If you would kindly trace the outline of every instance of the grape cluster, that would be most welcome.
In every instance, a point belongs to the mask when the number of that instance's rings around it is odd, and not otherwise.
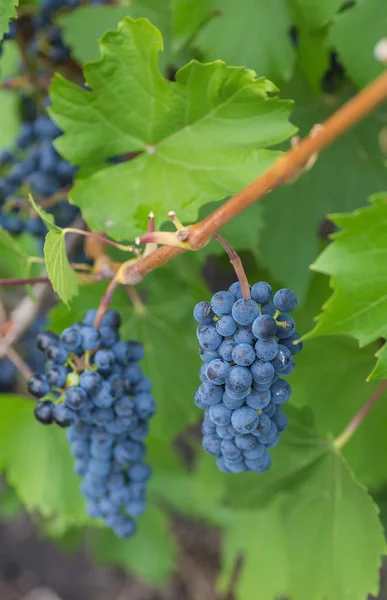
[[[38,237],[44,237],[47,228],[38,216],[29,216],[29,209],[24,213],[21,209],[21,200],[26,197],[26,190],[31,190],[32,194],[44,199],[50,197],[60,190],[72,185],[75,172],[75,168],[65,160],[60,157],[54,148],[53,141],[61,132],[47,114],[38,114],[37,108],[32,101],[24,100],[28,105],[28,116],[22,124],[17,137],[14,151],[5,150],[0,153],[0,205],[2,209],[0,216],[0,225],[10,233],[16,235],[26,231]],[[74,218],[78,210],[65,200],[58,202],[53,210],[57,221],[60,226],[67,226]]]
[[[272,287],[266,282],[256,283],[251,289],[251,298],[243,298],[240,285],[237,281],[228,290],[215,293],[210,302],[199,302],[194,309],[194,317],[198,323],[197,332],[203,364],[200,373],[202,383],[195,394],[195,404],[204,411],[204,420],[202,425],[203,447],[206,452],[217,457],[217,464],[220,470],[227,473],[249,471],[261,473],[267,471],[271,464],[271,457],[267,449],[278,444],[280,432],[287,428],[287,418],[281,411],[282,405],[290,398],[291,388],[288,382],[281,378],[292,373],[295,367],[294,355],[302,349],[302,342],[295,344],[301,337],[295,331],[295,321],[288,313],[294,309],[297,303],[296,295],[290,289],[282,289],[276,292],[272,301]]]
[[[151,393],[152,386],[149,378],[144,376],[138,363],[144,356],[143,346],[136,341],[120,341],[120,316],[115,310],[106,311],[98,330],[93,325],[97,311],[93,310],[87,312],[82,322],[65,329],[59,337],[50,332],[43,332],[37,336],[37,346],[44,354],[46,361],[45,374],[32,375],[28,383],[28,391],[39,400],[35,408],[35,415],[38,421],[44,424],[54,423],[69,430],[67,435],[75,462],[75,472],[82,478],[81,491],[87,500],[87,512],[93,518],[100,518],[121,538],[130,536],[136,531],[134,518],[144,513],[147,481],[151,474],[151,469],[144,461],[146,450],[144,442],[149,430],[148,420],[155,414],[156,403]]]

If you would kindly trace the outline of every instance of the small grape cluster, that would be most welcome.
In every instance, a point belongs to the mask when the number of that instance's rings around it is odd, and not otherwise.
[[[16,147],[15,151],[5,150],[0,153],[0,166],[1,170],[0,185],[0,204],[3,208],[0,218],[0,225],[14,236],[26,231],[39,238],[44,237],[47,228],[38,216],[29,216],[29,209],[26,218],[20,208],[20,202],[26,195],[26,185],[35,194],[43,198],[48,198],[60,190],[72,185],[76,169],[69,163],[58,155],[53,144],[54,139],[60,135],[61,131],[50,118],[47,114],[38,114],[36,107],[32,102],[27,101],[30,105],[28,118],[22,124],[16,142]],[[55,205],[54,213],[59,226],[67,226],[74,218],[78,210],[63,200]]]
[[[135,518],[145,511],[147,481],[151,474],[151,469],[144,461],[146,450],[144,441],[150,431],[148,422],[155,412],[156,404],[151,392],[152,387],[149,378],[144,375],[138,363],[144,356],[143,346],[138,341],[120,341],[120,316],[115,310],[106,311],[98,330],[93,326],[96,310],[87,311],[82,323],[76,323],[63,331],[59,337],[46,331],[37,335],[37,346],[46,358],[45,374],[34,374],[28,382],[28,391],[39,400],[35,408],[35,415],[38,421],[44,424],[54,423],[69,430],[67,435],[75,462],[75,472],[82,478],[81,491],[87,500],[87,512],[93,518],[100,518],[121,538],[132,536],[135,531]]]
[[[278,443],[280,434],[287,426],[287,418],[281,411],[282,405],[290,398],[291,388],[288,382],[281,378],[292,373],[295,367],[294,355],[303,349],[299,334],[295,332],[295,321],[289,314],[297,304],[296,294],[287,288],[277,291],[271,303],[272,287],[266,282],[256,283],[250,290],[251,298],[243,298],[240,284],[236,281],[228,290],[215,293],[210,302],[199,302],[194,309],[194,318],[198,321],[197,336],[201,347],[200,354],[203,362],[200,373],[202,383],[195,394],[195,404],[205,412],[202,426],[203,447],[206,452],[217,457],[217,464],[220,470],[227,473],[249,471],[261,473],[267,471],[271,465],[271,456],[267,450]]]

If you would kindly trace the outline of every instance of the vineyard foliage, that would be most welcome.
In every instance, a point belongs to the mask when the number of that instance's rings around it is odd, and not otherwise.
[[[123,541],[87,515],[63,430],[38,425],[21,379],[12,393],[0,394],[0,468],[19,501],[39,523],[46,536],[58,541],[71,531],[86,536],[96,562],[118,565],[156,586],[165,586],[178,565],[179,551],[171,530],[173,511],[203,521],[221,532],[221,566],[217,588],[224,593],[233,585],[236,599],[363,600],[379,592],[380,570],[386,550],[384,527],[387,483],[387,391],[343,448],[334,442],[387,376],[387,109],[385,104],[326,149],[307,173],[271,192],[220,231],[242,258],[250,282],[269,280],[275,289],[292,288],[300,299],[294,315],[305,345],[291,380],[293,396],[284,410],[290,425],[272,451],[273,465],[267,473],[222,473],[203,451],[195,427],[201,415],[193,401],[201,363],[196,341],[193,306],[236,280],[228,258],[213,239],[202,251],[185,253],[146,276],[136,289],[143,302],[130,302],[126,289],[117,288],[110,306],[122,314],[121,338],[140,340],[146,351],[141,367],[152,382],[158,410],[151,424],[147,460],[153,469],[146,512],[138,520],[137,536]],[[53,141],[57,152],[78,170],[69,196],[92,232],[106,232],[113,241],[127,246],[146,231],[148,213],[154,211],[157,229],[171,231],[168,212],[172,210],[185,225],[199,221],[269,168],[290,146],[292,135],[303,136],[384,71],[372,52],[377,42],[387,35],[387,3],[382,0],[288,0],[272,0],[136,0],[104,5],[84,3],[73,10],[58,10],[54,19],[73,58],[70,64],[45,66],[51,78],[49,115],[64,133]],[[59,301],[48,310],[45,325],[58,334],[99,304],[108,283],[77,275],[66,253],[70,234],[31,195],[29,209],[37,212],[48,228],[43,250],[27,231],[16,237],[0,228],[0,279],[42,275],[42,264],[30,258],[41,257]],[[7,83],[18,74],[21,43],[12,38],[1,43],[0,148],[11,148],[20,126],[20,89],[7,89]],[[0,0],[0,35],[7,34],[10,18],[40,3]],[[8,309],[25,294],[33,300],[35,291],[28,285],[13,293],[1,290],[1,303]],[[175,443],[177,436],[194,449],[194,463],[189,465]],[[111,261],[125,262],[130,256],[118,248],[108,248]],[[243,558],[236,583],[233,569],[242,554]]]

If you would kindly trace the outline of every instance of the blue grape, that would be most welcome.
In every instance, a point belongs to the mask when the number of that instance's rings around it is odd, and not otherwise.
[[[242,452],[236,445],[233,441],[229,440],[222,440],[221,445],[221,452],[225,459],[231,461],[239,461],[242,457]]]
[[[202,347],[206,349],[213,350],[217,350],[222,341],[222,337],[216,330],[215,326],[199,325],[197,332],[199,342]]]
[[[231,362],[232,360],[232,352],[235,346],[236,346],[236,341],[227,339],[223,341],[222,342],[218,348],[217,352],[218,352],[220,358],[221,358],[225,361]]]
[[[222,359],[216,359],[207,364],[206,375],[209,382],[215,385],[221,385],[225,383],[225,379],[228,372],[231,368],[228,362],[223,361]]]
[[[273,300],[274,305],[276,309],[280,311],[285,313],[290,312],[296,307],[297,303],[297,297],[295,293],[291,290],[286,288],[283,288],[275,293]]]
[[[69,351],[76,352],[81,349],[82,342],[82,338],[79,330],[73,327],[71,327],[64,330],[60,336],[60,341],[63,346]]]
[[[268,340],[258,340],[255,347],[256,356],[261,360],[265,362],[271,361],[277,356],[279,347],[278,344],[274,338]]]
[[[255,361],[256,357],[254,350],[250,344],[242,344],[244,343],[236,345],[233,349],[232,354],[232,359],[237,365],[246,367],[251,365]]]
[[[41,423],[45,425],[51,424],[53,422],[54,404],[50,401],[38,402],[34,410],[34,414],[36,419]]]
[[[289,349],[281,344],[278,344],[278,351],[276,356],[271,362],[271,363],[275,370],[276,374],[280,375],[288,366],[292,364],[293,359]]]
[[[231,410],[235,410],[235,409],[240,407],[244,404],[245,398],[245,397],[239,399],[233,398],[227,394],[225,390],[222,397],[222,401],[225,406]]]
[[[36,398],[41,398],[47,395],[50,391],[50,385],[47,380],[47,378],[43,375],[35,374],[29,379],[27,387],[28,388],[28,392]]]
[[[303,342],[297,343],[293,343],[297,341],[301,338],[301,335],[295,332],[292,336],[284,340],[281,340],[281,344],[288,348],[288,349],[293,356],[299,353],[303,348]]]
[[[274,318],[268,315],[261,315],[256,318],[252,324],[252,329],[254,336],[260,340],[264,340],[265,341],[269,340],[275,336],[277,331],[277,323]]]
[[[234,335],[234,341],[238,344],[247,344],[254,345],[256,342],[256,338],[254,335],[250,326],[239,326],[236,331]]]
[[[272,362],[265,362],[258,360],[251,365],[250,370],[252,377],[256,383],[267,384],[273,380],[275,374],[275,370]]]
[[[252,286],[251,291],[251,295],[252,299],[256,302],[260,304],[264,304],[269,302],[272,296],[272,289],[270,285],[266,282],[258,282]]]
[[[215,434],[208,435],[204,435],[202,441],[202,445],[205,452],[209,454],[217,457],[221,456],[221,439]]]
[[[286,402],[290,398],[291,394],[291,388],[290,384],[286,381],[282,379],[278,379],[277,381],[273,383],[270,389],[272,402],[275,404],[282,404]]]
[[[214,314],[212,310],[211,305],[209,302],[202,301],[197,304],[194,308],[194,317],[197,322],[204,325],[208,325],[212,324],[213,320]]]
[[[232,315],[235,321],[240,325],[251,325],[256,318],[258,317],[259,313],[259,309],[257,303],[253,300],[249,298],[241,298],[234,303],[232,310]]]
[[[227,373],[225,378],[225,382],[228,389],[232,391],[238,392],[242,392],[247,391],[250,387],[252,383],[253,378],[249,368],[245,367],[237,366],[233,366]]]
[[[267,303],[261,305],[261,311],[262,315],[267,315],[269,316],[274,317],[276,310],[274,306],[271,302],[267,302]]]
[[[255,431],[258,426],[260,420],[258,415],[256,411],[248,406],[245,406],[240,408],[233,411],[231,418],[231,422],[233,426],[239,433],[246,434]]]
[[[257,438],[251,434],[243,434],[235,437],[235,443],[238,448],[244,452],[251,450],[253,450],[258,444]]]
[[[214,314],[220,316],[227,315],[231,315],[232,309],[235,302],[235,296],[229,292],[225,291],[221,291],[216,293],[215,293],[211,300],[211,308]]]
[[[271,394],[270,390],[264,391],[259,391],[252,389],[250,393],[246,397],[245,401],[246,405],[256,410],[261,410],[265,408],[269,404],[271,400]]]
[[[293,318],[289,315],[285,314],[280,314],[277,318],[277,323],[283,323],[287,326],[285,327],[278,325],[276,333],[276,337],[280,339],[281,341],[291,337],[293,335],[295,328],[295,322]]]
[[[235,332],[237,328],[237,324],[231,315],[224,315],[219,318],[215,326],[217,331],[221,336],[226,337],[232,336]]]
[[[210,418],[215,425],[226,426],[231,424],[231,415],[234,413],[229,409],[221,402],[215,405],[211,405],[209,409],[209,414]]]
[[[209,363],[213,360],[219,358],[219,354],[217,350],[210,350],[202,348],[200,348],[200,356],[204,363]]]
[[[99,331],[95,328],[91,326],[85,326],[80,331],[82,339],[82,346],[84,350],[97,350],[100,345],[101,341]]]

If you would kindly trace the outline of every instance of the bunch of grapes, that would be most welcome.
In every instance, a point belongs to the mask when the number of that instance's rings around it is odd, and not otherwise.
[[[32,101],[26,100],[29,104],[27,119],[23,122],[16,140],[15,150],[11,151],[7,150],[0,153],[0,165],[2,176],[0,180],[0,205],[2,209],[0,216],[0,225],[10,233],[16,235],[26,231],[38,237],[44,237],[47,228],[38,216],[30,216],[30,209],[22,210],[23,202],[26,197],[26,192],[30,190],[34,196],[44,199],[52,196],[57,192],[72,185],[76,169],[69,163],[58,155],[53,144],[54,139],[62,133],[46,113],[38,114],[37,108]],[[66,226],[73,220],[78,210],[64,199],[55,205],[55,216],[59,225]]]
[[[266,282],[256,283],[251,289],[251,298],[243,298],[240,285],[237,281],[228,290],[215,293],[210,302],[199,302],[194,309],[194,316],[198,323],[197,332],[203,364],[200,373],[202,383],[195,394],[195,404],[205,412],[202,427],[204,451],[217,457],[218,468],[226,473],[247,471],[266,472],[272,464],[268,449],[278,444],[280,434],[287,426],[287,418],[281,411],[282,406],[291,396],[291,387],[283,377],[292,373],[295,367],[294,357],[302,348],[299,334],[295,332],[295,321],[288,313],[294,309],[297,303],[296,295],[290,289],[282,289],[276,292],[272,301],[272,287]]]
[[[151,474],[151,468],[143,461],[147,450],[144,442],[149,430],[148,420],[155,414],[156,403],[151,393],[151,382],[143,373],[138,363],[144,356],[143,346],[136,341],[120,341],[120,315],[114,310],[107,311],[98,330],[93,326],[96,310],[87,311],[82,323],[76,323],[63,331],[59,337],[50,332],[43,332],[37,336],[37,346],[44,354],[46,361],[45,375],[37,374],[31,377],[28,383],[28,391],[39,400],[34,411],[37,420],[44,424],[55,423],[61,427],[68,428],[68,438],[75,461],[75,472],[82,478],[81,491],[87,500],[87,510],[90,517],[102,519],[120,538],[131,536],[135,531],[135,519],[145,511],[147,481]]]

